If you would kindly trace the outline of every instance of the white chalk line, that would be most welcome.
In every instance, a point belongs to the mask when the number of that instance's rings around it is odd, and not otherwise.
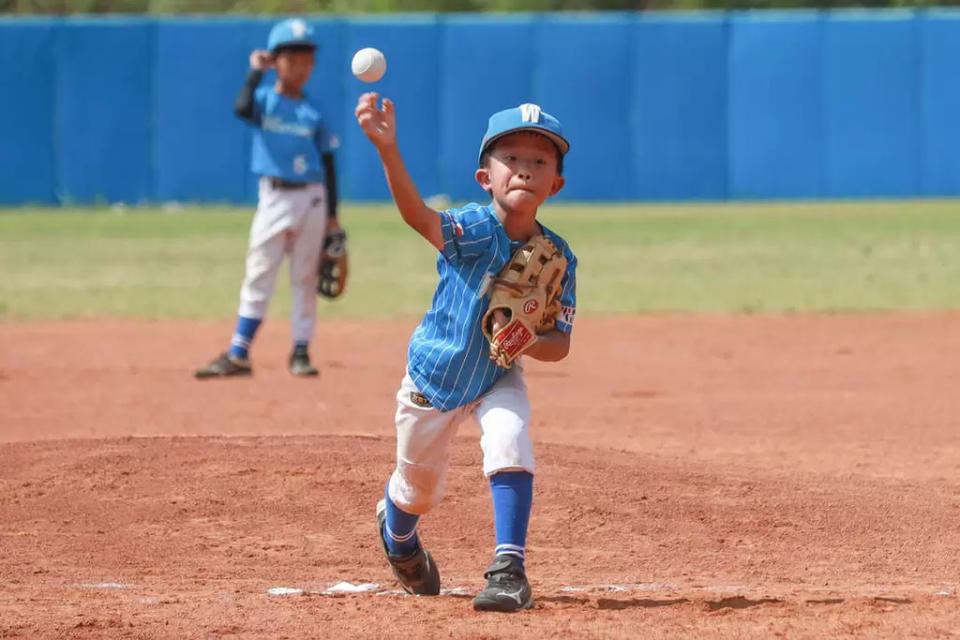
[[[380,583],[361,583],[355,584],[345,581],[340,581],[323,590],[318,591],[314,591],[293,587],[274,587],[267,590],[267,594],[276,596],[291,595],[315,594],[322,595],[334,595],[339,594],[362,593],[372,591],[377,591],[380,587]]]
[[[682,593],[697,592],[722,595],[741,594],[755,594],[766,590],[761,586],[729,584],[730,585],[708,585],[684,586],[666,583],[652,582],[648,583],[579,585],[566,585],[559,588],[560,593],[583,594],[618,594],[659,592]],[[347,582],[339,582],[326,589],[318,591],[287,587],[275,587],[268,590],[269,595],[338,595],[352,593],[370,593],[377,596],[389,595],[404,596],[411,596],[400,588],[383,588],[377,583],[366,583],[354,584]],[[441,589],[440,596],[471,596],[479,592],[481,586],[470,588],[462,586]],[[943,597],[956,596],[958,591],[957,586],[946,586],[931,592],[929,586],[919,591]],[[852,597],[897,597],[898,593],[878,586],[873,594],[861,594]],[[811,597],[817,594],[810,593],[805,597]],[[834,593],[825,589],[824,593]]]
[[[719,594],[753,594],[766,591],[763,585],[726,584],[714,585],[680,585],[656,582],[647,583],[566,585],[559,587],[559,592],[573,594],[618,594],[659,592],[682,593],[696,592]],[[415,597],[394,586],[386,587],[379,583],[338,581],[323,589],[283,586],[275,586],[266,590],[266,595],[279,597],[288,596],[339,596],[355,594],[368,594],[378,596],[392,596]],[[138,587],[133,583],[105,582],[89,582],[73,585],[76,589],[129,590]],[[471,587],[457,586],[441,589],[440,596],[471,596],[478,592],[482,585]],[[919,592],[944,597],[957,596],[959,587],[955,585],[945,585],[932,590],[928,585]],[[862,593],[855,597],[889,598],[897,596],[906,591],[886,588],[878,585],[872,594]],[[140,599],[142,603],[153,604],[163,602],[159,597],[149,596]],[[817,589],[823,594],[832,594],[837,592],[827,589]],[[809,593],[800,597],[808,599],[817,594]],[[838,585],[837,590],[842,591],[842,586]]]

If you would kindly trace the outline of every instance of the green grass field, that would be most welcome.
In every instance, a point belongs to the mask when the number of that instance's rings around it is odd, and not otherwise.
[[[568,239],[579,258],[578,312],[585,315],[666,311],[751,312],[848,311],[960,308],[960,201],[903,201],[812,204],[694,204],[678,206],[618,206],[578,204],[547,206],[540,219]],[[0,318],[11,320],[103,316],[226,318],[235,314],[252,209],[190,208],[174,212],[157,209],[98,210],[82,209],[14,209],[0,212]],[[351,278],[343,300],[321,303],[321,315],[364,317],[412,317],[425,311],[436,281],[434,249],[402,223],[393,207],[346,205],[341,216],[350,234]],[[290,307],[286,270],[282,271],[270,315],[284,316]]]

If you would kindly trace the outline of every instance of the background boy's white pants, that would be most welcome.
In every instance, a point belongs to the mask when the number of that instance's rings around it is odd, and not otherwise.
[[[443,495],[449,458],[449,446],[461,422],[472,413],[482,430],[483,471],[486,476],[505,470],[525,470],[531,473],[535,471],[532,441],[529,434],[530,406],[520,364],[516,363],[484,396],[471,404],[446,412],[418,405],[411,400],[411,392],[419,393],[409,375],[405,376],[397,395],[398,404],[396,415],[397,441],[397,466],[389,481],[388,492],[390,498],[401,510],[414,514],[424,514],[439,502]]]
[[[294,341],[308,341],[313,337],[317,310],[316,290],[320,252],[325,233],[327,213],[327,190],[323,183],[311,184],[302,189],[279,189],[274,187],[269,178],[260,178],[258,206],[251,225],[245,277],[241,290],[238,315],[251,318],[264,319],[274,291],[276,277],[285,255],[290,255],[289,271],[292,294],[291,324]]]

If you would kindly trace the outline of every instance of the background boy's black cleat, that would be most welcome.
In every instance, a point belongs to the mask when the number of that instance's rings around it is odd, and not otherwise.
[[[504,554],[495,557],[493,562],[487,569],[485,573],[488,583],[485,589],[474,598],[474,609],[480,611],[489,611],[512,612],[533,607],[532,590],[517,557]]]
[[[290,357],[289,366],[291,373],[298,376],[314,376],[318,375],[318,370],[311,363],[308,352],[304,349],[295,349]]]
[[[377,504],[377,515],[378,531],[386,556],[395,576],[405,591],[415,595],[438,595],[440,591],[440,578],[439,571],[428,552],[424,550],[418,541],[416,550],[408,556],[396,556],[391,554],[386,544],[385,535],[386,505],[384,499]]]
[[[230,355],[226,351],[208,365],[195,371],[195,377],[199,379],[204,379],[220,377],[225,377],[248,376],[252,375],[252,368],[249,359],[241,359]]]

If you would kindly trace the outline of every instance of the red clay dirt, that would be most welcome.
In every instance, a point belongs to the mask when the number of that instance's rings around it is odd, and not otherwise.
[[[284,321],[270,321],[255,347],[253,379],[195,382],[191,370],[213,357],[230,334],[230,324],[104,320],[36,324],[0,323],[0,638],[760,638],[935,638],[960,636],[960,445],[958,439],[960,313],[912,313],[884,315],[711,316],[677,315],[579,320],[568,360],[527,365],[539,465],[527,563],[538,607],[515,615],[473,613],[470,604],[493,546],[492,516],[475,425],[465,424],[454,445],[446,500],[422,522],[421,533],[443,572],[445,595],[422,599],[398,594],[377,539],[373,511],[393,464],[393,395],[402,375],[410,322],[329,321],[321,325],[314,349],[320,379],[294,379],[285,370],[288,340]],[[340,582],[377,585],[360,594],[330,592]],[[276,586],[300,590],[290,595],[270,595]]]

